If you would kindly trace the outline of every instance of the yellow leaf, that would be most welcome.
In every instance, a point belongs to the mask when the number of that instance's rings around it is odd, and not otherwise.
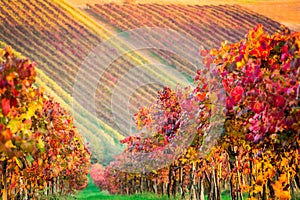
[[[258,185],[255,185],[255,188],[253,192],[256,193],[260,193],[262,191],[263,187]]]
[[[291,198],[290,192],[288,191],[279,191],[281,192],[276,194],[279,195],[276,197],[278,197],[282,200],[290,200]]]
[[[29,137],[33,136],[32,135],[32,132],[29,130],[24,130],[24,134],[28,136]]]
[[[15,160],[20,169],[24,168],[23,167],[23,163],[16,157],[14,157]]]
[[[40,158],[38,158],[38,164],[40,167],[43,163],[43,160]]]
[[[13,141],[9,140],[5,143],[5,147],[8,148],[16,148],[16,146],[11,142]]]
[[[9,82],[13,81],[13,80],[16,76],[16,74],[12,72],[13,73],[10,73],[7,77],[6,75],[6,80]]]
[[[37,145],[37,146],[41,152],[44,152],[44,143],[41,138],[40,140],[39,138]]]
[[[32,102],[32,104],[31,102],[28,108],[27,117],[30,118],[33,116],[34,116],[35,112],[37,109],[37,107],[36,102]]]
[[[2,57],[4,55],[5,51],[2,49],[0,49],[0,56]]]
[[[227,45],[228,41],[224,40],[226,41],[221,42],[221,46],[224,47]]]
[[[240,60],[242,61],[236,62],[237,69],[240,70],[243,65],[245,64],[244,59]]]
[[[13,134],[17,132],[21,129],[22,121],[18,119],[14,119],[10,120],[7,126]]]

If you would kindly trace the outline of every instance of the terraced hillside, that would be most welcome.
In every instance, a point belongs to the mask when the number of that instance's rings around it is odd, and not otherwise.
[[[268,31],[272,32],[279,28],[279,23],[238,6],[197,6],[142,4],[130,4],[122,5],[116,4],[90,5],[83,12],[64,1],[36,0],[30,1],[20,0],[0,1],[0,40],[12,46],[24,55],[30,57],[38,63],[39,73],[39,84],[45,87],[46,91],[56,98],[71,112],[76,108],[75,119],[78,127],[90,143],[95,157],[101,161],[106,160],[121,148],[117,141],[127,134],[124,127],[128,126],[128,120],[119,118],[119,124],[116,124],[112,111],[111,101],[115,93],[114,89],[120,79],[125,78],[124,82],[127,88],[134,88],[138,82],[139,71],[128,73],[137,66],[141,66],[143,73],[143,79],[147,82],[153,82],[153,77],[170,86],[175,86],[178,81],[177,77],[169,74],[157,64],[150,67],[146,64],[154,62],[167,65],[171,69],[175,69],[183,74],[188,78],[192,77],[196,67],[178,55],[186,55],[183,49],[192,48],[199,48],[199,43],[205,48],[215,47],[225,40],[232,42],[239,40],[247,31],[259,23],[263,24]],[[114,60],[101,75],[98,69],[102,62],[115,58],[114,52],[107,52],[98,56],[95,60],[86,59],[90,52],[96,47],[104,42],[115,33],[139,27],[153,27],[170,28],[187,36],[182,42],[182,46],[176,46],[175,54],[157,50],[151,51],[131,52]],[[154,100],[158,90],[162,86],[158,84],[148,84],[133,90],[128,107],[121,103],[115,106],[117,111],[126,113],[129,109],[131,114],[136,111],[140,105],[146,105]],[[148,46],[166,44],[179,35],[175,35],[171,38],[147,38]],[[120,51],[126,49],[128,45],[123,40],[114,40],[110,47]],[[74,90],[74,86],[79,80],[82,84],[80,90]],[[77,98],[72,108],[72,98],[75,95],[89,98]],[[117,92],[118,96],[126,96],[126,89]],[[193,55],[186,60],[193,60],[198,63],[197,56]],[[77,76],[78,71],[85,76],[81,81]],[[93,83],[97,83],[96,93],[94,94]],[[94,96],[96,110],[92,107]],[[142,42],[146,40],[142,37],[138,36]]]

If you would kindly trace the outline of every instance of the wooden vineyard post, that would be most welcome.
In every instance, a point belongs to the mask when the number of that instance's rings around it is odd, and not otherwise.
[[[219,200],[221,199],[220,186],[219,184],[218,171],[217,169],[213,169],[213,176],[214,188],[213,186],[214,190],[213,189],[214,193],[214,199]]]
[[[147,178],[146,181],[146,191],[149,192],[150,192],[151,188],[151,182],[149,178]]]
[[[230,181],[229,179],[230,183],[230,189],[231,199],[234,200],[236,199],[236,196],[234,191],[233,178],[234,175],[232,175],[234,174],[230,175]]]
[[[125,189],[126,195],[129,195],[130,191],[129,190],[129,185],[128,187],[129,183],[129,179],[127,174],[125,174]]]
[[[287,178],[288,184],[287,182],[288,190],[289,194],[291,194],[291,186],[290,173],[289,171],[285,172],[287,173]]]
[[[252,198],[253,196],[252,194],[254,190],[254,186],[253,184],[254,180],[253,179],[253,174],[252,176],[253,172],[253,164],[252,157],[252,153],[251,151],[249,156],[250,160],[249,163],[250,171],[250,175],[249,173],[250,177],[250,185],[249,198]]]
[[[174,200],[176,198],[177,190],[177,185],[176,174],[177,168],[175,168],[173,172],[173,180],[172,189],[172,193],[174,197]]]
[[[268,181],[266,181],[266,182],[263,186],[262,197],[264,200],[268,200],[269,198],[268,199],[267,187]],[[264,169],[265,171],[264,167],[265,169],[264,164],[262,161],[262,170],[261,168],[263,174],[264,173]]]
[[[6,175],[7,167],[7,160],[5,159],[2,163],[2,183],[3,187],[2,192],[2,198],[3,200],[7,200],[8,199],[7,188],[7,179]]]
[[[133,188],[132,194],[136,194],[137,192],[136,188],[137,190],[136,185],[136,176],[134,176],[132,180],[132,190]]]
[[[210,198],[208,199],[212,200],[215,199],[215,195],[214,197],[215,193],[215,180],[214,171],[213,169],[210,175],[210,191],[209,196]]]
[[[234,169],[236,157],[235,154],[235,149],[236,147],[231,148],[229,147],[228,146],[227,155],[228,153],[229,165],[229,171],[232,171]],[[237,198],[237,197],[234,186],[234,181],[235,175],[232,173],[229,178],[230,188],[230,192],[231,198],[232,200],[236,200]]]
[[[192,200],[196,200],[196,195],[195,180],[195,164],[196,163],[192,162],[191,177],[190,175],[191,180],[189,181],[191,181],[191,185],[190,194],[191,195],[190,199]]]
[[[141,174],[140,177],[140,187],[139,190],[140,188],[140,193],[143,193],[143,174]]]
[[[121,182],[121,194],[124,195],[126,194],[126,188],[125,190],[126,186],[126,180],[125,180]],[[125,175],[125,177],[126,177],[126,176]]]
[[[198,183],[199,193],[198,191],[199,195],[199,200],[204,200],[204,185],[203,181],[204,181],[203,175],[199,177]]]
[[[162,189],[163,187],[163,194],[167,194],[167,183],[165,182],[161,183],[163,184]]]
[[[179,181],[178,185],[179,183],[179,189],[181,197],[183,194],[183,174],[182,165],[180,162],[179,167]]]
[[[242,192],[243,193],[241,189],[241,175],[239,171],[238,159],[236,155],[235,161],[236,159],[237,174],[237,191],[240,191],[237,193],[239,193],[238,195],[241,200],[243,200],[243,196]]]
[[[156,173],[155,177],[155,181],[152,182],[154,182],[153,186],[155,195],[156,194],[158,194],[158,176]]]
[[[221,186],[222,188],[221,181],[220,182],[222,175],[222,164],[221,162],[218,166],[219,168],[217,170],[217,174],[216,172],[217,176],[217,181],[218,191],[217,189],[218,195],[218,199],[222,200],[221,199],[221,190],[222,190]]]
[[[167,187],[167,194],[169,199],[171,195],[170,194],[171,190],[170,192],[171,187],[172,177],[172,164],[169,168],[168,182]]]

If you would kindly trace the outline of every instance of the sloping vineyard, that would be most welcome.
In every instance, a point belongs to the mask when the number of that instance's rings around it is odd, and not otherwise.
[[[142,4],[125,4],[123,5],[112,3],[106,4],[96,4],[95,6],[89,5],[85,11],[105,24],[109,24],[122,31],[146,27],[159,27],[168,29],[172,29],[186,35],[186,40],[181,42],[174,51],[180,53],[180,55],[172,54],[172,53],[159,50],[154,50],[156,54],[160,56],[170,65],[176,67],[176,69],[193,77],[195,74],[195,67],[179,56],[185,54],[181,50],[183,46],[188,46],[200,45],[205,49],[210,49],[218,46],[222,41],[235,42],[245,35],[248,30],[254,27],[258,24],[263,24],[265,28],[268,32],[273,32],[280,27],[279,23],[237,5],[203,6],[176,5]],[[169,38],[145,38],[141,35],[140,39],[147,41],[152,44],[167,43]],[[187,59],[193,63],[197,63],[197,57],[192,55]],[[191,39],[199,43],[197,44],[191,43]]]
[[[204,200],[206,195],[208,200],[220,200],[222,191],[227,191],[233,200],[243,199],[258,200],[282,200],[299,199],[300,176],[299,159],[300,141],[299,128],[299,99],[300,33],[285,29],[275,32],[271,35],[263,31],[263,27],[259,25],[253,29],[239,42],[228,44],[224,42],[218,49],[206,50],[201,51],[206,68],[198,70],[194,79],[196,86],[190,90],[184,89],[172,90],[166,87],[158,93],[157,100],[152,106],[141,108],[135,116],[137,127],[141,129],[145,128],[140,136],[129,136],[120,142],[128,144],[123,153],[103,171],[101,166],[94,166],[92,177],[100,188],[108,190],[112,193],[129,194],[153,192],[159,195],[167,195],[171,198],[194,199]],[[186,141],[190,141],[184,150],[181,145]]]
[[[0,2],[0,18],[1,22],[0,26],[1,40],[10,45],[16,48],[17,51],[24,53],[24,55],[32,57],[39,65],[39,69],[43,73],[40,78],[43,85],[47,92],[59,96],[59,100],[67,106],[66,109],[70,112],[71,110],[73,86],[78,72],[85,58],[92,49],[100,44],[102,40],[106,39],[110,35],[106,31],[78,11],[63,1],[56,2],[35,0],[30,2],[26,1],[4,1]],[[102,75],[98,89],[96,93],[97,115],[101,120],[97,119],[100,126],[98,126],[94,116],[86,109],[81,106],[92,102],[75,102],[77,107],[80,107],[80,114],[76,113],[76,120],[78,120],[78,127],[83,131],[88,141],[98,141],[98,144],[93,144],[94,155],[99,155],[98,159],[102,160],[103,154],[103,149],[116,148],[116,141],[122,138],[121,132],[113,122],[111,114],[110,98],[114,84],[113,80],[117,80],[121,76],[128,70],[142,59],[137,56],[133,57],[128,56],[124,56],[112,63],[108,71]],[[86,63],[90,67],[86,76],[86,81],[80,95],[85,95],[91,92],[89,88],[89,80],[93,80],[94,76],[97,72],[97,63]],[[146,91],[142,90],[138,99],[133,99],[132,104],[136,105],[137,101],[147,103],[155,93],[158,87],[154,88],[149,87]],[[100,142],[106,143],[105,147],[97,147]],[[133,76],[128,81],[128,85],[132,85]],[[110,58],[110,55],[105,55],[103,59]]]
[[[64,91],[59,94],[62,101],[68,105],[67,109],[70,112],[72,88],[77,72],[81,64],[81,61],[93,46],[101,41],[100,37],[94,32],[86,28],[83,24],[78,22],[67,12],[58,5],[49,1],[2,1],[0,6],[1,22],[1,39],[8,44],[12,45],[20,52],[24,53],[25,56],[31,56],[39,65],[39,69],[44,72],[43,83],[46,87],[46,91],[52,93],[57,93],[62,87]],[[88,140],[97,139],[93,134],[98,127],[93,124],[94,122],[88,119],[89,114],[86,110],[82,110],[82,116],[77,117],[82,125],[81,128],[86,135]],[[44,78],[46,76],[48,80]]]
[[[136,66],[147,64],[153,59],[168,65],[175,69],[191,80],[195,73],[195,66],[188,62],[199,63],[195,55],[187,55],[179,45],[174,51],[187,56],[183,60],[178,54],[155,50],[155,54],[151,59],[137,52],[133,52],[120,56],[109,65],[103,74],[99,74],[99,65],[104,61],[111,60],[115,56],[114,52],[107,52],[95,60],[84,60],[94,48],[113,35],[95,21],[98,20],[111,25],[122,31],[142,27],[156,27],[169,28],[184,34],[189,38],[181,41],[185,48],[193,47],[198,48],[198,44],[193,43],[189,40],[195,40],[205,48],[218,46],[223,40],[235,41],[243,35],[250,28],[259,23],[263,24],[270,32],[278,28],[279,24],[269,19],[246,10],[237,6],[195,6],[143,4],[144,5],[132,4],[124,5],[112,4],[96,5],[84,11],[96,18],[91,18],[65,1],[49,1],[35,0],[30,2],[26,1],[0,1],[0,26],[1,40],[16,48],[16,50],[33,59],[39,64],[40,76],[39,83],[45,87],[47,92],[55,96],[66,108],[70,113],[72,109],[72,95],[95,97],[95,116],[92,105],[94,99],[77,99],[74,105],[78,112],[74,113],[78,128],[83,132],[88,141],[95,141],[90,146],[98,160],[108,160],[115,150],[119,150],[118,141],[128,134],[123,128],[128,125],[127,120],[120,118],[119,125],[115,122],[112,110],[111,101],[117,82],[126,75],[125,85],[129,88],[133,88],[139,82],[137,73],[127,73]],[[116,109],[120,112],[127,112],[127,108],[132,114],[142,105],[148,105],[154,101],[157,90],[161,89],[161,85],[153,84],[142,86],[133,93],[128,106],[116,105]],[[178,83],[177,77],[164,76],[160,66],[144,67],[145,73],[143,79],[150,82],[154,77],[164,82],[171,87]],[[84,76],[80,92],[72,90],[76,81],[76,76],[84,64],[88,68],[83,72]],[[169,41],[165,38],[149,38],[148,43],[157,44],[161,41],[167,45]],[[122,41],[118,41],[111,46],[118,50],[123,48]],[[92,82],[98,82],[95,95],[91,95],[93,87]],[[126,92],[121,90],[118,95],[124,96]],[[175,35],[169,39],[177,39]],[[97,76],[101,76],[99,80],[95,80]],[[103,151],[107,152],[104,156]]]

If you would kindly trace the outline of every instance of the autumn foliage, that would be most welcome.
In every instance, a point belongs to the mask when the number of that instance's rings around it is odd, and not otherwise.
[[[84,188],[87,184],[87,174],[89,169],[90,153],[84,145],[81,137],[73,125],[73,118],[57,103],[51,98],[45,95],[42,90],[36,86],[35,81],[37,75],[35,70],[36,64],[25,58],[17,58],[14,53],[11,47],[7,46],[6,48],[0,51],[0,94],[1,103],[0,124],[0,141],[1,183],[1,196],[5,199],[39,199],[43,196],[68,193]]]
[[[101,188],[101,183],[105,182],[103,181],[104,175],[104,168],[101,164],[97,163],[94,164],[92,164],[91,167],[90,171],[90,175],[95,185]]]
[[[166,87],[158,95],[157,102],[148,108],[142,108],[135,116],[137,126],[150,131],[154,131],[152,135],[131,136],[121,141],[128,145],[123,154],[105,169],[101,185],[107,190],[113,193],[132,194],[138,192],[151,191],[161,195],[165,194],[192,199],[204,199],[204,194],[208,195],[208,199],[221,200],[221,191],[229,190],[232,199],[243,199],[243,195],[247,194],[249,199],[291,199],[292,195],[299,195],[300,178],[299,157],[299,119],[300,115],[299,102],[300,33],[292,33],[286,28],[270,35],[263,31],[263,27],[259,25],[247,34],[241,41],[231,44],[223,42],[219,48],[208,51],[204,50],[200,52],[203,59],[204,68],[198,70],[195,79],[196,86],[188,95],[182,90],[172,90]],[[173,141],[178,136],[186,120],[192,117],[185,112],[194,114],[193,110],[197,111],[194,130],[186,132],[193,135],[193,140],[184,153],[180,155],[171,163],[155,170],[136,173],[124,170],[120,166],[124,165],[123,161],[135,163],[136,159],[128,157],[121,159],[130,151],[156,154],[159,150]],[[221,101],[225,101],[217,120],[224,118],[220,136],[212,128],[211,119],[216,117],[215,108]],[[210,153],[204,155],[202,151],[207,142],[206,137],[212,138],[218,136],[217,142],[210,149]],[[220,92],[215,94],[214,90],[221,88]],[[156,160],[148,160],[148,163],[156,162]],[[167,155],[158,154],[166,159]],[[159,158],[152,155],[153,159]]]

